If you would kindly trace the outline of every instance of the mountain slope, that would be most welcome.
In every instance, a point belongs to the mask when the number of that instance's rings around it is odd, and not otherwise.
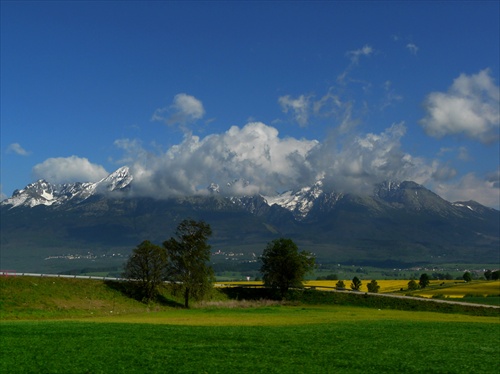
[[[302,248],[315,252],[320,262],[333,262],[366,260],[382,262],[389,259],[405,262],[485,262],[498,263],[500,220],[498,211],[471,201],[450,203],[422,186],[410,181],[402,182],[387,182],[375,187],[372,194],[363,196],[323,190],[322,183],[274,196],[224,196],[219,186],[211,185],[206,195],[166,199],[158,199],[134,196],[133,177],[125,166],[96,183],[80,183],[53,185],[45,181],[38,181],[17,192],[1,203],[1,267],[30,271],[56,266],[62,267],[77,266],[67,261],[67,254],[90,254],[95,264],[119,253],[121,262],[137,244],[146,239],[160,244],[172,235],[178,223],[185,218],[202,219],[211,225],[213,232],[211,242],[214,252],[226,253],[225,257],[213,257],[218,261],[253,260],[270,240],[281,236],[290,237]],[[66,260],[52,261],[55,256]]]

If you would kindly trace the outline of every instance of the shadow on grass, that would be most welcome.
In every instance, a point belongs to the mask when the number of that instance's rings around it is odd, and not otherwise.
[[[144,299],[143,292],[137,283],[133,282],[119,281],[114,281],[108,280],[103,283],[109,288],[119,292],[123,295],[127,297],[147,304],[149,302]],[[184,305],[174,300],[170,299],[163,294],[159,294],[152,302],[165,306],[177,308],[184,307]]]
[[[270,289],[262,288],[257,288],[235,287],[229,287],[225,288],[221,288],[220,292],[226,295],[229,299],[238,300],[259,300],[263,299],[276,300],[280,299],[279,295],[274,291]]]

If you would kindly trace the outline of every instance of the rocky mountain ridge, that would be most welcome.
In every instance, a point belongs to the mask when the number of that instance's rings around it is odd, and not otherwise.
[[[214,251],[242,253],[241,260],[257,256],[269,241],[278,237],[291,237],[300,247],[314,252],[322,263],[353,260],[375,261],[430,262],[443,261],[498,262],[500,255],[500,212],[473,201],[450,203],[423,186],[411,181],[387,182],[374,186],[372,194],[364,195],[327,191],[320,180],[313,185],[271,196],[225,196],[223,187],[212,184],[204,195],[177,197],[162,200],[149,197],[141,197],[134,194],[134,180],[128,168],[123,167],[97,183],[80,183],[53,185],[44,181],[38,181],[15,193],[0,204],[1,262],[10,268],[26,267],[28,257],[36,267],[44,258],[58,256],[65,252],[78,253],[85,251],[104,253],[129,253],[137,244],[146,239],[160,243],[172,235],[177,224],[184,218],[202,219],[211,225],[213,232],[211,243]]]
[[[133,187],[133,177],[128,166],[123,166],[99,181],[94,183],[90,182],[80,182],[60,184],[52,184],[42,179],[30,184],[23,189],[14,191],[13,196],[0,202],[1,206],[11,209],[18,207],[28,207],[32,208],[39,205],[51,206],[55,208],[62,208],[66,203],[78,204],[93,196],[107,196],[111,198],[128,198]],[[370,198],[397,208],[411,209],[444,210],[450,211],[455,208],[459,211],[466,209],[473,211],[494,211],[494,209],[485,207],[475,201],[450,203],[417,183],[409,181],[398,182],[394,181],[388,181],[374,186],[373,193]],[[311,210],[328,210],[344,198],[352,199],[353,195],[333,191],[329,192],[324,191],[322,181],[318,181],[312,186],[303,187],[294,191],[288,191],[272,196],[257,195],[262,199],[261,204],[264,203],[270,206],[276,205],[291,212],[296,220],[302,220],[306,219]],[[212,183],[206,188],[212,195],[219,196],[243,207],[247,207],[250,212],[256,210],[251,202],[255,200],[256,196],[226,196],[222,194],[222,189],[218,184]]]

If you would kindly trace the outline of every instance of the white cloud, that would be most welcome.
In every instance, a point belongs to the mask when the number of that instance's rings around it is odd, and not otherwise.
[[[350,51],[347,52],[347,54],[350,58],[352,63],[356,64],[358,63],[361,56],[368,56],[372,54],[373,53],[373,49],[370,45],[366,45],[361,48],[356,50]]]
[[[493,172],[483,178],[479,178],[473,173],[467,174],[455,182],[449,183],[439,183],[433,186],[433,190],[439,195],[449,201],[466,201],[473,200],[490,207],[500,208],[500,169],[499,171]]]
[[[298,98],[294,99],[289,95],[279,97],[278,101],[281,106],[283,112],[287,114],[290,110],[293,114],[294,119],[301,127],[305,127],[308,123],[310,114],[311,106],[310,99],[311,101],[311,96],[300,95]]]
[[[352,118],[352,113],[353,107],[352,102],[348,101],[344,102],[338,96],[333,93],[334,90],[332,86],[325,95],[316,100],[314,94],[306,95],[301,95],[297,98],[293,98],[289,95],[279,97],[278,101],[281,106],[283,112],[287,113],[291,112],[294,121],[302,127],[308,126],[313,119],[318,119],[333,118],[337,121],[338,125],[336,132],[343,133],[350,131],[357,125],[358,121]]]
[[[342,84],[344,83],[347,77],[353,68],[359,64],[359,61],[362,56],[369,56],[375,51],[370,45],[366,45],[359,49],[346,52],[346,56],[348,56],[351,61],[347,68],[337,77],[337,81]]]
[[[457,175],[457,170],[452,167],[445,165],[439,167],[433,172],[432,176],[433,180],[438,181],[444,181],[449,180],[453,178]]]
[[[25,156],[27,156],[31,153],[26,150],[18,143],[12,143],[6,148],[7,153],[14,153],[18,155]]]
[[[255,121],[241,128],[234,126],[224,133],[210,135],[202,139],[196,136],[186,134],[182,143],[174,146],[165,152],[154,155],[136,147],[131,141],[123,140],[116,144],[126,151],[131,152],[130,159],[136,160],[130,166],[134,175],[134,184],[136,189],[141,194],[163,197],[179,195],[204,194],[209,183],[217,183],[222,185],[235,180],[241,181],[228,187],[229,192],[242,194],[271,193],[297,183],[305,185],[315,180],[306,158],[310,149],[316,146],[317,142],[313,140],[299,140],[292,138],[280,138],[276,129]]]
[[[416,55],[419,49],[420,48],[413,43],[408,43],[406,46],[406,47],[410,52],[411,54]]]
[[[425,183],[432,180],[435,175],[443,175],[437,162],[430,162],[403,152],[400,142],[406,131],[404,124],[395,124],[380,134],[351,135],[336,131],[336,136],[321,143],[315,140],[288,138],[280,138],[277,129],[259,122],[253,122],[241,127],[233,126],[223,134],[213,134],[203,138],[186,134],[183,141],[164,152],[151,153],[143,149],[136,141],[124,139],[115,142],[116,146],[124,150],[133,174],[135,190],[138,194],[159,197],[200,194],[205,194],[209,185],[213,182],[225,187],[228,193],[252,195],[258,193],[266,195],[281,191],[303,187],[322,179],[327,189],[343,192],[370,192],[374,183],[390,180],[413,180],[419,183]]]
[[[88,159],[74,156],[63,158],[50,158],[41,163],[34,166],[32,172],[35,179],[44,179],[52,183],[81,182],[95,182],[107,176],[108,173],[102,166],[90,163]]]
[[[349,137],[333,138],[326,141],[311,151],[309,162],[314,165],[317,173],[323,172],[325,185],[330,189],[338,191],[359,192],[371,192],[373,184],[388,180],[412,180],[418,183],[424,183],[430,180],[438,164],[430,164],[420,158],[412,156],[401,149],[400,139],[404,136],[406,129],[403,123],[393,125],[380,134],[368,134]]]
[[[427,115],[419,122],[430,136],[440,138],[447,135],[462,134],[468,137],[485,143],[497,140],[500,123],[500,89],[495,84],[488,69],[470,76],[462,74],[455,80],[447,92],[433,92],[427,96],[424,105]]]
[[[391,81],[387,81],[383,83],[383,88],[385,92],[385,94],[382,100],[382,105],[381,103],[380,109],[383,110],[390,106],[394,105],[394,103],[403,100],[402,96],[396,93],[396,92],[392,87],[392,83]]]
[[[157,109],[153,114],[152,119],[154,121],[160,121],[170,125],[178,124],[183,127],[200,119],[205,115],[205,111],[202,102],[193,96],[183,93],[175,95],[173,102],[170,106]]]

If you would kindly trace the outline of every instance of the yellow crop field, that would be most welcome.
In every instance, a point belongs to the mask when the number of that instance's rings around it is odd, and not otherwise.
[[[407,289],[408,280],[377,280],[377,282],[380,287],[379,293],[388,293],[400,291],[400,288]],[[322,289],[335,288],[338,281],[334,280],[316,280],[312,281],[307,281],[304,286],[312,286],[317,288],[315,289]],[[362,280],[362,285],[360,291],[364,292],[368,292],[367,285],[371,280]],[[350,285],[353,280],[343,280],[344,283],[347,289],[350,289]]]
[[[425,297],[432,297],[435,295],[442,295],[446,297],[461,298],[467,294],[482,295],[486,296],[493,295],[500,295],[500,280],[494,281],[474,281],[466,284],[462,281],[452,280],[431,280],[427,288],[413,292],[414,295]],[[408,279],[404,280],[376,280],[380,288],[379,293],[391,293],[404,291],[408,291]],[[338,280],[311,280],[304,283],[305,287],[314,287],[319,290],[324,290],[335,289]],[[237,282],[219,282],[215,285],[221,287],[228,286],[261,286],[264,284],[260,281],[241,281]],[[362,280],[361,292],[368,292],[367,285],[371,280]],[[347,290],[350,289],[351,279],[343,280]]]
[[[389,293],[398,292],[402,290],[407,291],[409,279],[403,280],[399,280],[377,280],[378,285],[380,286],[379,293]],[[334,288],[338,281],[315,280],[313,281],[308,281],[304,284],[307,286],[312,286],[317,288],[315,289],[322,289]],[[443,285],[443,286],[455,284],[456,281],[452,280],[434,280],[430,282],[429,287],[438,286]],[[364,292],[368,292],[367,285],[372,280],[362,280],[362,285],[360,291]],[[343,280],[345,285],[347,289],[350,289],[350,285],[353,280]]]
[[[413,294],[425,297],[432,297],[436,295],[441,295],[452,298],[461,298],[468,294],[471,295],[478,295],[485,296],[500,295],[500,279],[495,281],[475,281],[468,283],[459,283],[432,289],[433,288],[427,288],[419,291]]]

